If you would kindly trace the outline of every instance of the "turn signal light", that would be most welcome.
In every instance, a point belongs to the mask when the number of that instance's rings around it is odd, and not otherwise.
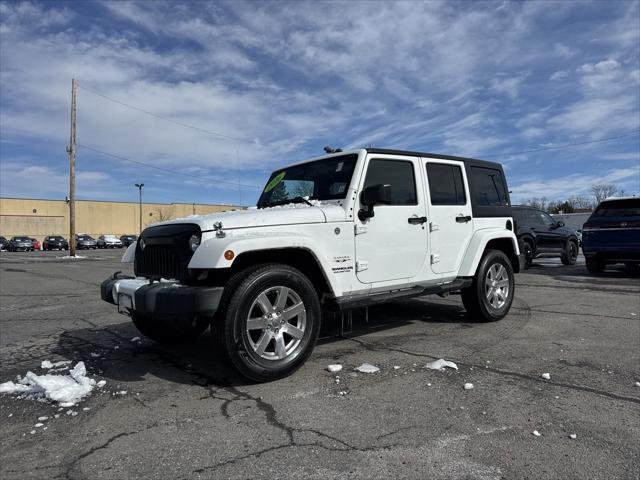
[[[231,250],[228,250],[224,252],[224,258],[229,261],[230,261],[235,257],[235,253]]]

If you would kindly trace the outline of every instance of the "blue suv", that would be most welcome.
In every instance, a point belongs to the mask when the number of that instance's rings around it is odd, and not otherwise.
[[[587,268],[590,273],[601,273],[605,268],[607,264],[624,263],[627,269],[637,274],[640,270],[640,198],[635,197],[607,199],[600,203],[583,227],[582,248],[585,256]]]

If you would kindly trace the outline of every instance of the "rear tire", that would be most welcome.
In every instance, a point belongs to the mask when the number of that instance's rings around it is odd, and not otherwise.
[[[564,265],[575,265],[577,259],[578,253],[578,248],[577,244],[574,240],[568,239],[566,244],[561,256],[561,260]]]
[[[479,321],[495,321],[504,318],[508,313],[514,298],[515,282],[512,265],[507,255],[500,250],[489,250],[484,254],[476,273],[472,285],[462,290],[461,295],[463,303],[468,313],[473,316]]]
[[[272,381],[290,375],[304,363],[314,348],[320,328],[321,314],[320,304],[315,287],[303,273],[292,267],[282,264],[270,264],[256,267],[238,274],[225,286],[225,292],[212,327],[213,338],[223,353],[243,376],[258,382]]]
[[[192,325],[179,328],[173,326],[168,322],[135,312],[132,312],[131,318],[137,329],[146,337],[156,342],[167,345],[184,343],[196,340],[206,329],[209,325],[209,321],[205,319],[197,319]]]
[[[625,269],[634,276],[639,276],[640,274],[640,263],[630,262],[625,262]]]
[[[585,259],[587,270],[592,274],[599,274],[603,272],[605,268],[605,264],[600,260],[596,257],[588,257]]]

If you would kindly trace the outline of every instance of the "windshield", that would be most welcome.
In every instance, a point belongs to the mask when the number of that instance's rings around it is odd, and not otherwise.
[[[79,236],[78,239],[81,240],[93,240],[93,238],[89,236]]]
[[[275,171],[269,179],[257,203],[257,207],[265,207],[287,203],[296,199],[304,198],[321,200],[338,199],[345,199],[357,158],[357,154],[349,154],[306,163]]]
[[[593,214],[593,217],[625,217],[640,216],[640,198],[636,199],[616,200],[602,203]]]
[[[50,240],[55,241],[63,241],[64,239],[63,237],[57,236],[54,236],[50,237]]]
[[[27,242],[31,242],[32,240],[28,237],[14,237],[15,241]]]

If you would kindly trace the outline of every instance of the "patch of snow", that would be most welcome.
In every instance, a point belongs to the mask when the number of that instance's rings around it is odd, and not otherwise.
[[[548,373],[543,373],[541,376],[543,379],[550,380],[550,374]]]
[[[32,430],[31,429],[30,434],[32,434],[32,435],[36,433],[36,430]]]
[[[62,259],[73,259],[71,260],[80,259],[84,259],[88,257],[82,256],[78,256],[80,255],[73,256],[67,255],[65,256],[57,257],[55,258]]]
[[[398,366],[393,366],[393,369],[396,370],[400,369],[402,367]]]
[[[47,416],[40,416],[42,417],[38,417],[38,421],[42,422],[48,420],[49,417]]]
[[[70,370],[69,375],[37,375],[29,371],[24,378],[18,377],[17,383],[11,381],[0,384],[0,393],[25,395],[29,398],[42,399],[46,398],[58,403],[60,406],[65,407],[73,406],[83,398],[90,394],[96,381],[86,376],[86,369],[83,362],[78,362],[74,368]]]
[[[331,364],[326,367],[326,370],[333,373],[342,371],[343,366],[340,364]]]
[[[637,381],[633,384],[637,387],[640,387],[640,382],[638,381]]]
[[[60,414],[56,414],[55,413],[54,418],[56,418],[56,419],[60,417]]]
[[[431,383],[427,383],[427,387],[428,385],[429,387],[433,385]]]
[[[72,360],[63,360],[60,362],[53,363],[48,360],[43,360],[41,364],[40,363],[40,368],[45,368],[43,369],[48,370],[52,368],[56,368],[63,367],[70,364]]]
[[[439,359],[426,365],[426,367],[430,369],[435,370],[443,371],[446,367],[451,368],[458,370],[458,369],[457,365],[453,362],[442,359]]]
[[[91,409],[89,407],[85,407],[84,406],[83,411],[88,411]]]
[[[13,413],[10,413],[8,416],[8,418],[11,418],[13,415]]]
[[[135,338],[134,336],[131,340],[131,342],[140,342],[141,340],[141,338],[137,336]]]
[[[363,373],[374,373],[379,372],[380,368],[368,363],[364,363],[355,369],[355,370],[360,372]]]
[[[106,381],[105,380],[101,380],[96,383],[98,384],[96,384],[98,388],[101,388],[105,386],[106,385]]]
[[[474,388],[474,385],[471,383],[465,383],[464,385],[464,389],[466,390],[470,390]]]
[[[538,437],[541,436],[541,433],[536,430],[535,430],[532,432],[534,436]]]
[[[44,424],[39,422],[40,423],[37,423],[33,426],[37,428],[44,426]]]
[[[101,355],[100,353],[96,353],[92,352],[90,353],[91,357],[96,358],[100,357]]]
[[[570,434],[569,437],[571,439],[576,439],[577,437],[577,435],[575,434]]]

